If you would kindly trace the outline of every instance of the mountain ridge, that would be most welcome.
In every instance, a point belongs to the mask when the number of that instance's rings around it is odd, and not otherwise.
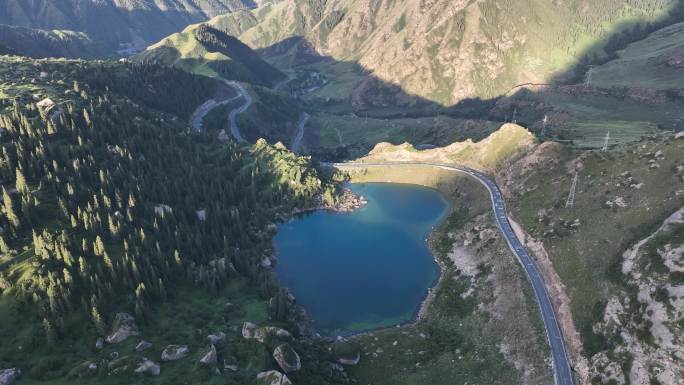
[[[29,3],[23,0],[7,0],[0,3],[0,23],[39,29],[64,29],[87,33],[92,39],[113,50],[124,50],[132,48],[141,48],[190,24],[199,22],[221,14],[239,9],[254,8],[258,4],[251,0],[160,0],[153,2],[138,0],[36,0]]]

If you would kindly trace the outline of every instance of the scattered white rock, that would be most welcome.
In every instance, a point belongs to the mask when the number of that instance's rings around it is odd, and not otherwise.
[[[255,338],[256,326],[256,325],[250,322],[244,322],[242,329],[242,334],[243,338],[247,339],[251,339]]]
[[[286,375],[274,370],[263,372],[257,374],[257,385],[292,385],[292,383]]]
[[[301,368],[301,361],[299,356],[293,348],[289,344],[285,343],[280,345],[276,347],[273,353],[273,357],[278,364],[285,373],[288,373],[302,369]]]
[[[217,137],[220,142],[225,142],[223,143],[230,141],[230,138],[227,133],[225,129],[221,129],[219,132]]]
[[[137,352],[141,352],[153,346],[152,345],[150,342],[149,342],[142,340],[136,345],[135,350]]]
[[[160,365],[144,357],[143,360],[138,366],[135,370],[135,373],[151,375],[152,376],[158,376],[160,373]]]
[[[113,324],[112,333],[106,337],[106,342],[112,344],[120,343],[126,339],[131,336],[135,336],[139,335],[139,332],[133,316],[128,313],[121,312],[123,313],[117,313]]]
[[[218,332],[220,333],[212,334],[208,335],[207,338],[210,344],[215,345],[220,345],[224,342],[226,338],[226,334],[222,332]]]
[[[17,368],[10,368],[8,369],[0,370],[0,385],[10,385],[14,383],[19,377],[21,374],[21,370]]]
[[[207,214],[206,209],[202,209],[197,211],[196,212],[196,213],[198,220],[203,222],[206,221],[207,217]]]
[[[187,345],[168,345],[162,352],[161,357],[162,361],[173,361],[181,359],[188,355],[190,351]]]
[[[215,346],[211,343],[209,351],[200,359],[200,363],[208,365],[211,365],[216,364],[217,360],[217,352]]]

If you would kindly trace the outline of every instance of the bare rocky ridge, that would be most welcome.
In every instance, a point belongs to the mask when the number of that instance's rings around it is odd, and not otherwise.
[[[551,2],[532,0],[515,1],[415,0],[401,1],[331,0],[311,3],[292,0],[287,0],[267,7],[258,13],[241,12],[212,20],[213,24],[226,29],[254,48],[265,49],[277,55],[306,51],[311,48],[319,54],[341,61],[356,61],[363,70],[373,72],[359,83],[353,97],[355,105],[412,105],[422,98],[448,105],[470,98],[486,99],[501,95],[517,85],[524,83],[543,83],[575,63],[587,38],[599,41],[614,25],[630,17],[652,19],[662,15],[673,0],[625,4],[618,2]],[[290,37],[305,37],[298,40]]]
[[[643,385],[652,384],[654,380],[663,385],[674,385],[684,383],[684,353],[681,324],[684,317],[684,302],[681,298],[684,293],[684,285],[673,282],[661,273],[650,272],[649,263],[642,260],[646,258],[644,248],[658,236],[667,236],[676,226],[684,226],[684,207],[667,218],[657,230],[639,241],[623,253],[622,271],[628,282],[637,292],[636,298],[625,293],[610,298],[604,312],[603,321],[595,326],[596,331],[607,336],[619,334],[621,338],[612,351],[598,353],[592,357],[592,373],[603,381],[612,380],[619,384],[634,384]],[[663,262],[670,272],[682,271],[681,264],[684,257],[684,244],[666,244],[663,249],[657,250],[657,258],[663,258]],[[623,354],[631,354],[633,358],[631,367],[625,368],[612,358]]]

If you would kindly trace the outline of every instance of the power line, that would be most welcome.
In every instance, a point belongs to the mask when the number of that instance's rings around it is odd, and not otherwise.
[[[578,174],[579,173],[575,172],[570,190],[568,197],[566,201],[565,208],[570,208],[574,206],[575,197],[577,184],[578,182]]]
[[[602,146],[602,151],[606,151],[608,150],[608,146],[610,138],[610,132],[609,130],[606,134],[604,141],[603,148]]]

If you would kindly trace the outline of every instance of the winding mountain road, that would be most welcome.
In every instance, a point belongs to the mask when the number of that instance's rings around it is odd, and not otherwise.
[[[490,194],[497,225],[512,251],[523,268],[532,287],[537,300],[551,351],[554,371],[555,385],[576,385],[563,337],[550,296],[538,267],[514,232],[508,219],[504,197],[496,183],[484,174],[468,167],[463,166],[424,162],[377,162],[375,163],[341,163],[327,164],[339,169],[360,168],[371,166],[381,166],[414,165],[439,168],[445,170],[463,173],[474,178],[487,188]]]
[[[298,153],[305,130],[305,126],[309,119],[310,119],[310,115],[308,113],[304,112],[298,124],[297,131],[292,141],[291,147],[291,151]]]
[[[203,125],[203,120],[209,112],[216,108],[220,107],[240,98],[244,99],[245,103],[239,107],[230,111],[228,119],[231,134],[236,141],[241,142],[245,141],[242,136],[236,121],[237,115],[244,112],[250,107],[253,102],[252,98],[242,85],[234,81],[225,81],[226,84],[233,88],[236,92],[237,96],[221,101],[217,101],[214,99],[210,99],[198,107],[193,113],[190,119],[191,127],[196,131],[202,131]]]
[[[239,142],[244,142],[245,140],[242,136],[236,121],[237,115],[242,113],[246,111],[251,105],[253,101],[252,97],[249,94],[242,85],[234,81],[230,81],[226,83],[234,88],[238,94],[242,96],[245,100],[245,103],[241,106],[233,110],[229,114],[229,124],[231,133],[235,140]]]

